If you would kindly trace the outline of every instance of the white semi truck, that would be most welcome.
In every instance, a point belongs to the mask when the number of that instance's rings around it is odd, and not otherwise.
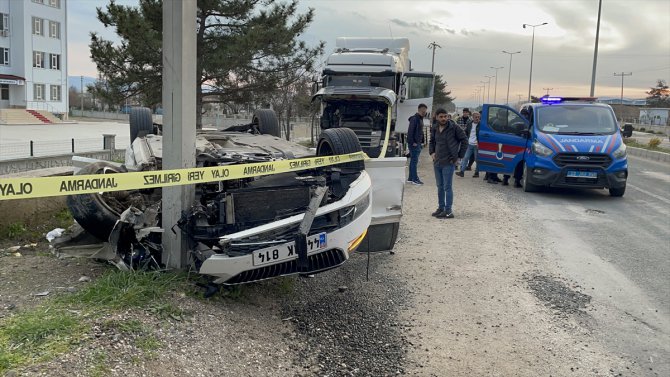
[[[320,127],[322,131],[334,128],[348,128],[354,131],[365,153],[370,157],[365,166],[372,179],[372,221],[366,238],[358,249],[364,251],[379,251],[392,249],[397,239],[402,210],[405,176],[405,163],[406,137],[409,124],[408,118],[416,113],[419,104],[424,103],[431,109],[433,93],[434,73],[413,71],[409,57],[409,40],[405,38],[363,38],[341,37],[336,39],[336,49],[326,60],[321,81],[316,88],[313,99],[321,102]]]

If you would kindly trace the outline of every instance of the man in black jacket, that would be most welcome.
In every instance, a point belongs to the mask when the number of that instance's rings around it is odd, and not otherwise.
[[[460,172],[455,172],[457,176],[464,177],[464,172],[467,164],[471,158],[476,161],[478,152],[479,133],[481,116],[478,112],[474,112],[471,119],[468,122],[465,129],[465,133],[468,138],[468,147],[464,158],[461,164]],[[479,177],[479,163],[475,169],[474,173],[473,178]]]
[[[433,160],[438,194],[438,209],[432,215],[439,218],[453,218],[454,216],[452,209],[453,199],[453,193],[452,184],[455,167],[464,156],[468,145],[468,140],[463,130],[454,122],[447,119],[447,112],[443,109],[436,110],[437,121],[437,125],[431,128],[431,134],[429,146],[429,152]]]
[[[419,156],[424,143],[423,127],[423,119],[427,111],[427,107],[425,104],[421,103],[418,107],[417,113],[409,118],[409,125],[407,139],[410,155],[409,176],[407,182],[418,185],[423,185],[423,182],[419,178],[417,173]]]

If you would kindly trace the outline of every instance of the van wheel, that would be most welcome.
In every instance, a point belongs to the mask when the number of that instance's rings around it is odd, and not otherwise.
[[[522,182],[522,187],[524,192],[534,192],[539,190],[539,186],[532,184],[528,182],[529,173],[528,168],[526,164],[524,164],[524,168]]]
[[[277,137],[281,137],[281,132],[279,122],[275,112],[270,109],[259,109],[254,112],[252,123],[257,126],[257,129],[260,134],[271,135]]]
[[[348,128],[332,128],[322,131],[317,146],[317,156],[326,156],[361,152],[362,148],[358,139],[354,131]],[[335,165],[339,167],[359,171],[365,170],[365,165],[363,160],[356,161]]]
[[[610,196],[615,197],[621,197],[623,196],[625,192],[626,186],[624,185],[623,187],[617,188],[609,188],[609,190]]]
[[[129,117],[130,129],[130,143],[132,143],[137,137],[141,137],[154,132],[153,127],[153,122],[150,108],[142,107],[135,107],[131,109]]]

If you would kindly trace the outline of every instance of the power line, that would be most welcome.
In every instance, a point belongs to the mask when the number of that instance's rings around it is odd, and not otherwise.
[[[632,72],[627,73],[621,72],[620,74],[616,73],[614,73],[614,76],[621,76],[621,91],[620,104],[623,104],[623,95],[624,81],[624,77],[627,76],[632,76]]]

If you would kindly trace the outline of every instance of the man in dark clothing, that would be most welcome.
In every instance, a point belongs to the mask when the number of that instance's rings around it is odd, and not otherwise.
[[[455,167],[464,156],[468,145],[468,140],[463,130],[454,122],[447,119],[447,112],[443,109],[437,109],[436,114],[438,122],[436,126],[431,128],[431,134],[429,146],[429,152],[433,161],[438,193],[438,209],[432,215],[439,218],[453,218],[454,216],[452,209],[453,199],[453,193],[452,184]]]
[[[460,172],[456,172],[456,175],[463,177],[467,162],[472,158],[476,161],[478,151],[479,133],[481,116],[478,112],[474,112],[471,119],[468,122],[465,129],[465,133],[468,138],[468,148],[465,155],[464,159],[460,166]],[[476,168],[474,173],[473,178],[479,177],[479,163]]]
[[[407,182],[417,185],[423,185],[423,182],[419,178],[417,173],[419,156],[424,143],[423,123],[423,119],[427,111],[427,106],[423,103],[418,106],[418,112],[409,118],[409,125],[407,139],[410,155],[409,176]]]
[[[462,117],[459,120],[458,124],[464,131],[467,126],[472,120],[471,115],[469,108],[464,108]],[[468,158],[467,163],[467,170],[471,170],[472,166],[475,161],[475,155],[473,155]],[[461,169],[462,173],[463,169]]]

